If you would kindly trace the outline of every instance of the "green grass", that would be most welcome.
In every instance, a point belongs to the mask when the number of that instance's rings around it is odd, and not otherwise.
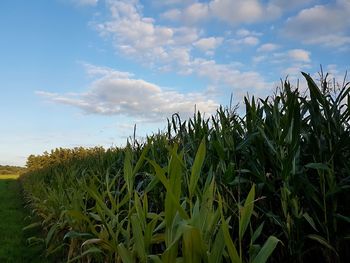
[[[20,184],[17,180],[9,179],[9,176],[5,176],[1,175],[0,178],[0,232],[0,262],[12,262],[17,263],[24,262],[22,263],[33,262],[45,262],[40,259],[41,248],[37,247],[29,247],[26,243],[27,236],[32,235],[32,233],[26,233],[22,231],[22,228],[26,226],[25,217],[27,216],[27,212],[23,206],[23,202],[21,197]],[[13,174],[11,178],[17,178]]]

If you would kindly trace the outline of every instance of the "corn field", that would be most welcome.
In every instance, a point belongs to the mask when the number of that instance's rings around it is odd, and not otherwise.
[[[328,81],[327,76],[322,77],[318,86],[309,75],[303,73],[308,85],[308,94],[301,94],[286,81],[282,82],[282,87],[272,96],[265,99],[244,98],[245,114],[237,114],[237,108],[220,107],[214,115],[207,118],[197,111],[191,119],[184,121],[176,113],[168,121],[167,130],[149,136],[142,142],[130,139],[126,148],[58,149],[40,156],[29,156],[27,164],[28,170],[21,178],[27,203],[33,212],[33,218],[37,221],[26,228],[40,227],[44,236],[29,238],[30,243],[43,243],[46,248],[46,256],[54,262],[218,262],[251,263],[278,262],[350,262],[350,84],[345,82],[341,85],[334,85]]]

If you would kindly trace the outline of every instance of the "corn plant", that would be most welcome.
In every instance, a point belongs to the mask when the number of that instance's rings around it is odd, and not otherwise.
[[[239,114],[236,107],[220,107],[214,115],[206,117],[197,111],[192,118],[182,121],[179,114],[174,114],[168,121],[167,131],[150,135],[141,143],[132,138],[125,148],[57,149],[43,155],[28,157],[28,172],[21,177],[26,198],[38,222],[28,227],[42,227],[44,238],[31,238],[31,242],[42,242],[46,247],[46,254],[54,261],[85,262],[307,262],[314,260],[321,262],[347,262],[350,258],[349,249],[350,225],[349,210],[350,168],[348,161],[350,157],[350,85],[344,80],[343,84],[338,86],[331,83],[321,74],[320,86],[308,75],[303,73],[309,87],[308,94],[302,94],[286,80],[273,96],[262,99],[244,97],[245,114]]]

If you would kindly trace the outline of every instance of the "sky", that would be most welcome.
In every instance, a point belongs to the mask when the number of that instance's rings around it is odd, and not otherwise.
[[[29,154],[39,154],[57,147],[71,148],[80,146],[87,147],[101,146],[105,147],[124,146],[136,123],[138,139],[166,128],[167,118],[177,111],[185,120],[197,109],[209,116],[214,113],[219,105],[229,105],[232,93],[234,103],[241,103],[244,96],[266,97],[272,94],[282,79],[288,78],[294,86],[300,79],[300,88],[304,87],[300,71],[306,72],[317,78],[320,67],[341,82],[349,67],[350,49],[350,0],[323,1],[319,0],[216,0],[49,0],[25,1],[21,0],[2,0],[0,7],[0,164],[24,165]]]

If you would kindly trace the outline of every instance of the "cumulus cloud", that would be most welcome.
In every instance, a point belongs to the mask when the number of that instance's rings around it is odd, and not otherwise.
[[[239,93],[245,90],[245,91],[249,90],[252,92],[259,90],[266,90],[272,87],[270,83],[265,81],[265,79],[259,73],[252,71],[242,71],[238,69],[236,65],[222,64],[218,64],[213,60],[209,60],[198,58],[192,62],[192,66],[194,70],[200,77],[204,77],[208,78],[215,83],[222,83],[232,88],[232,91]]]
[[[227,44],[228,43],[238,49],[239,49],[243,46],[254,46],[258,45],[260,41],[258,37],[259,36],[262,34],[254,31],[250,31],[246,29],[240,29],[236,31],[236,36],[233,38],[227,40]]]
[[[255,37],[263,35],[261,33],[253,31],[248,30],[244,28],[240,28],[242,29],[238,29],[236,32],[236,35],[240,37],[255,36]]]
[[[231,25],[250,24],[262,21],[270,21],[280,17],[285,13],[296,10],[298,8],[310,6],[313,3],[319,0],[295,0],[291,1],[281,0],[271,0],[267,1],[253,0],[213,0],[205,2],[200,2],[193,0],[182,1],[174,0],[169,0],[162,3],[163,6],[170,5],[177,7],[165,11],[161,16],[163,18],[168,20],[180,22],[188,25],[200,22],[204,20],[213,19],[222,21]]]
[[[231,23],[229,24],[250,23],[259,20],[263,12],[263,8],[259,1],[255,0],[239,0],[235,1],[227,0],[214,0],[208,3],[213,15],[219,19]]]
[[[259,56],[255,56],[252,58],[252,62],[255,64],[257,64],[265,60],[266,60],[267,57],[265,55],[261,55]]]
[[[173,21],[179,21],[181,18],[182,14],[180,9],[175,8],[173,9],[168,10],[161,14],[161,16],[164,20],[165,19]]]
[[[288,76],[289,79],[294,80],[298,79],[300,76],[300,72],[309,70],[312,67],[308,64],[302,63],[293,63],[292,65],[288,67],[283,69],[282,72],[283,75]]]
[[[86,92],[75,94],[61,94],[42,91],[38,91],[37,94],[52,102],[69,105],[79,108],[85,113],[89,114],[112,115],[122,115],[148,121],[159,121],[178,111],[183,116],[189,116],[193,113],[195,104],[198,110],[209,113],[213,113],[216,109],[218,105],[215,101],[207,98],[202,94],[197,92],[189,93],[181,93],[176,91],[163,88],[157,85],[144,80],[135,78],[131,73],[118,71],[113,69],[91,65],[86,65],[88,74],[96,77]]]
[[[279,45],[271,43],[267,43],[262,45],[256,50],[259,52],[269,52],[277,50],[279,47]]]
[[[306,62],[306,63],[311,61],[311,54],[309,51],[302,49],[293,49],[283,52],[273,53],[271,57],[271,61],[276,63],[295,62]]]
[[[161,15],[162,18],[174,21],[181,21],[182,23],[189,24],[193,24],[204,20],[208,18],[209,16],[209,9],[207,4],[198,2],[190,5],[181,10],[177,8],[172,9],[168,10],[162,14]]]
[[[350,24],[350,1],[346,0],[337,0],[334,2],[323,5],[316,5],[310,8],[303,9],[295,16],[288,19],[283,30],[287,37],[297,40],[299,40],[306,44],[314,44],[332,47],[339,47],[350,44],[350,29],[348,25]]]
[[[221,37],[211,37],[207,38],[202,38],[197,41],[193,44],[194,46],[202,50],[203,51],[207,51],[215,49],[223,42],[223,38]]]
[[[274,19],[280,16],[284,10],[279,4],[280,1],[272,1],[264,2],[257,0],[213,0],[206,3],[201,3],[202,11],[206,7],[206,15],[210,18],[214,18],[222,21],[227,23],[231,25],[238,25],[243,23],[247,24]]]
[[[310,62],[310,52],[307,51],[302,49],[291,49],[293,50],[289,50],[287,54],[288,54],[289,58],[295,61]]]
[[[95,6],[98,2],[100,0],[72,0],[74,3],[80,6]]]
[[[197,29],[192,27],[172,27],[157,25],[154,19],[149,17],[144,17],[141,12],[141,8],[137,3],[139,1],[108,1],[108,6],[111,14],[110,19],[96,25],[97,30],[104,36],[110,36],[116,48],[124,53],[150,65],[158,63],[166,63],[169,67],[169,62],[177,66],[183,66],[178,62],[183,62],[185,57],[189,57],[189,49],[194,41],[199,40],[199,33]],[[180,55],[182,59],[178,60]]]
[[[291,50],[286,50],[282,52],[270,52],[267,57],[267,54],[253,58],[253,63],[259,63],[263,61],[267,63],[271,64],[271,66],[277,66],[280,72],[281,76],[287,76],[285,75],[291,76],[294,78],[300,77],[300,71],[306,71],[311,68],[311,52],[304,49],[289,49]]]
[[[227,23],[231,25],[250,24],[262,21],[270,21],[280,17],[285,13],[296,9],[297,8],[308,6],[318,0],[297,0],[293,1],[277,0],[264,1],[254,0],[213,0],[206,2],[186,1],[173,1],[164,1],[172,4],[172,5],[176,4],[177,7],[165,11],[161,16],[163,18],[168,20],[180,22],[187,25],[197,23],[204,20],[215,19]],[[182,5],[181,9],[178,5]]]
[[[204,78],[219,85],[229,86],[233,89],[247,88],[252,89],[263,86],[267,88],[268,84],[260,74],[253,72],[246,72],[235,68],[228,64],[220,64],[213,60],[208,60],[200,57],[196,57],[192,52],[193,48],[197,48],[202,50],[207,54],[212,55],[216,47],[224,43],[224,39],[219,37],[206,36],[202,36],[203,32],[193,26],[171,27],[157,24],[155,20],[142,15],[142,9],[137,0],[131,1],[116,0],[107,2],[110,10],[111,16],[109,20],[98,24],[97,27],[101,34],[111,36],[113,42],[118,50],[128,55],[151,65],[162,71],[173,71],[177,73],[186,75],[193,74]],[[253,46],[258,44],[260,33],[255,32],[244,29],[241,29],[236,32],[235,38],[230,41],[235,45],[243,45]],[[261,84],[256,84],[258,79]]]
[[[240,39],[236,39],[238,40],[234,39],[228,41],[232,43],[235,45],[241,45],[241,44],[250,46],[254,46],[258,44],[259,43],[259,39],[257,37],[250,36]]]
[[[266,59],[267,61],[271,63],[279,66],[282,76],[286,76],[286,75],[295,77],[300,76],[300,71],[305,71],[311,68],[311,54],[309,51],[302,49],[290,49],[292,50],[287,50],[283,52],[278,52],[270,54]]]
[[[297,8],[303,6],[309,5],[315,2],[317,2],[317,0],[295,0],[291,1],[281,0],[272,0],[268,3],[271,5],[274,5],[279,7],[283,9],[288,9],[288,10]]]
[[[194,2],[196,2],[196,0],[152,0],[152,4],[154,4],[158,6],[166,6],[179,5],[186,5],[190,4]]]

